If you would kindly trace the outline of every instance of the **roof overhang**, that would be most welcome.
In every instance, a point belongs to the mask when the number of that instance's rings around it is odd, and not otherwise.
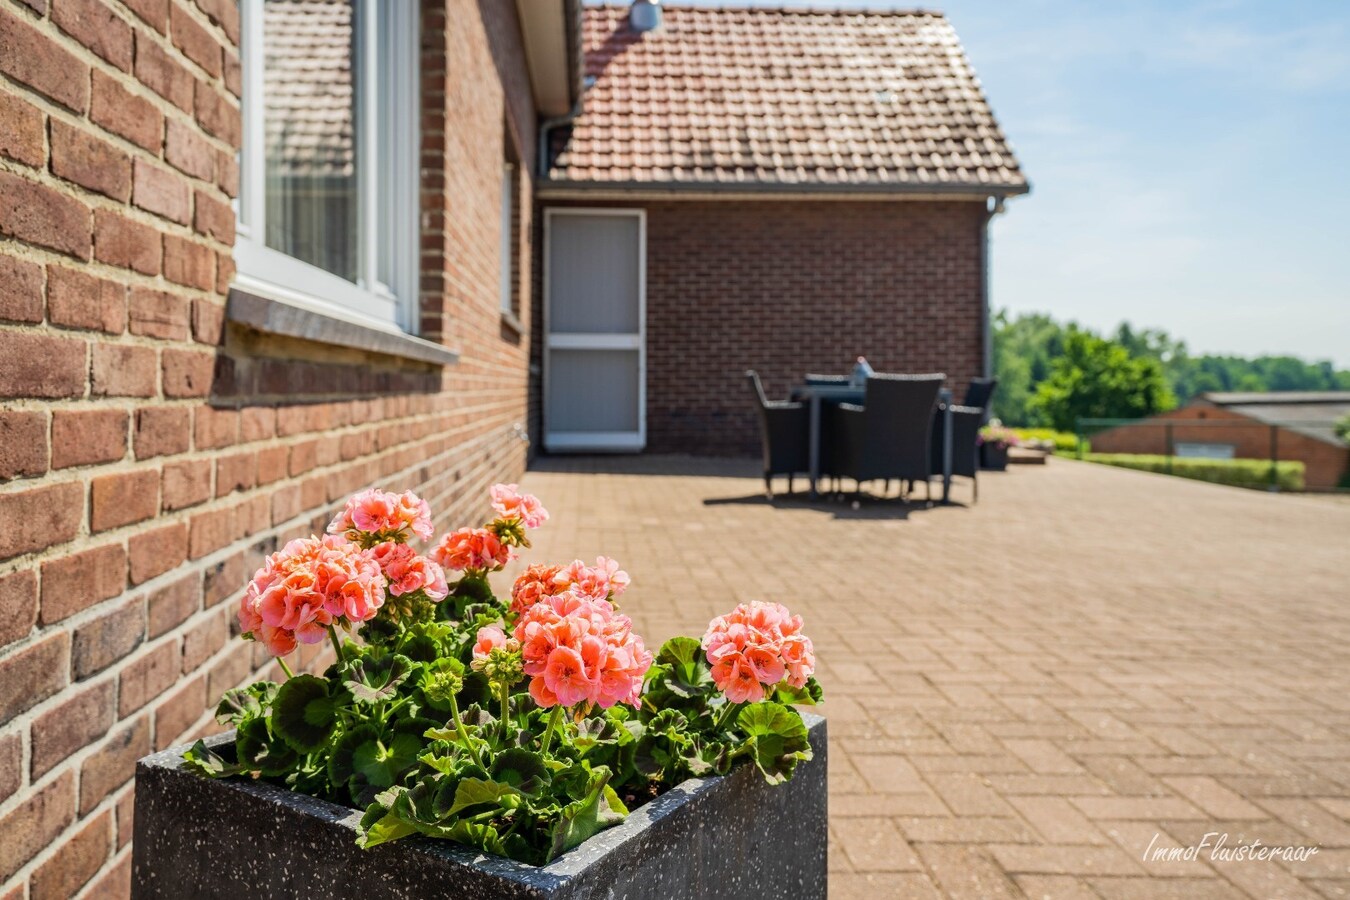
[[[554,180],[536,182],[535,195],[545,199],[635,200],[786,200],[791,199],[881,201],[983,201],[990,197],[1005,198],[1030,192],[1030,185],[916,184],[869,185],[824,183],[706,182],[633,182]]]
[[[580,7],[579,0],[515,0],[534,100],[539,114],[548,117],[562,116],[573,108],[580,85],[581,61],[578,42]]]

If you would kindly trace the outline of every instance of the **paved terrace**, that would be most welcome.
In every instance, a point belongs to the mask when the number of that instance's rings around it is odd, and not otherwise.
[[[676,633],[700,634],[709,618],[740,601],[770,597],[803,614],[817,649],[830,723],[831,887],[835,897],[1293,898],[1350,896],[1350,503],[1324,498],[1269,495],[1062,460],[985,477],[978,506],[909,510],[878,502],[850,505],[787,500],[768,506],[752,465],[654,458],[544,459],[525,481],[554,514],[529,556],[536,561],[615,555],[635,578],[626,607],[651,646]],[[1267,844],[1320,844],[1322,849],[1308,862],[1143,862],[1148,844],[1188,845],[1210,831]],[[969,500],[968,487],[959,482],[955,499]]]

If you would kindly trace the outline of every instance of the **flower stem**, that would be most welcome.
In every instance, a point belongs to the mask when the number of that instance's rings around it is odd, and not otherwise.
[[[296,677],[294,673],[283,657],[276,657],[276,660],[282,670],[288,679]]]
[[[722,713],[716,721],[715,730],[720,731],[727,726],[732,717],[740,708],[741,704],[727,702]]]
[[[542,740],[541,749],[541,753],[546,753],[549,748],[553,734],[561,719],[563,707],[557,704],[550,715],[547,728]]]
[[[471,742],[466,729],[461,720],[457,703],[452,693],[449,697],[450,702],[452,719],[461,743],[475,764],[485,769],[481,760]]]
[[[507,740],[509,733],[509,686],[503,681],[498,688],[501,709],[500,724],[500,736],[504,745]]]
[[[345,659],[341,644],[337,634],[336,628],[330,624],[327,629],[336,654],[337,662],[345,662]]]

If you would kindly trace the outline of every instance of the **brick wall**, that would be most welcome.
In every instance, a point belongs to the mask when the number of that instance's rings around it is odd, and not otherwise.
[[[1149,418],[1148,423],[1173,422],[1172,439],[1174,444],[1182,442],[1232,444],[1236,458],[1269,460],[1271,456],[1270,425],[1229,410],[1201,402]],[[1302,461],[1305,465],[1305,486],[1311,490],[1335,489],[1350,468],[1350,448],[1331,444],[1285,428],[1279,428],[1276,443],[1276,457],[1281,460]],[[1165,454],[1167,450],[1167,430],[1162,424],[1142,424],[1115,428],[1090,436],[1093,452],[1110,453]],[[1185,421],[1197,419],[1231,424],[1184,425]],[[1298,406],[1291,406],[1287,419],[1300,419]]]
[[[807,372],[846,374],[861,354],[880,372],[945,372],[959,397],[967,381],[983,372],[981,271],[984,207],[974,202],[820,201],[688,201],[591,204],[598,206],[643,206],[647,211],[647,448],[653,452],[741,455],[758,454],[758,425],[744,371],[758,369],[770,396],[781,398]],[[544,202],[545,207],[585,204]]]
[[[502,326],[498,295],[499,173],[507,139],[529,160],[534,119],[511,5],[488,0],[424,1],[424,76],[422,333],[461,350],[461,363],[445,368],[246,331],[223,320],[232,262],[239,129],[238,14],[231,0],[0,0],[0,522],[0,770],[0,896],[7,900],[126,895],[129,886],[133,763],[140,755],[214,730],[207,712],[222,692],[269,668],[261,648],[235,639],[234,605],[250,571],[279,543],[322,527],[337,500],[369,483],[418,489],[433,503],[441,528],[481,514],[487,484],[521,473],[526,448],[514,431],[525,418],[529,307],[523,303],[524,332]],[[524,178],[518,264],[528,285],[530,183]],[[313,652],[300,652],[297,666],[322,664]]]

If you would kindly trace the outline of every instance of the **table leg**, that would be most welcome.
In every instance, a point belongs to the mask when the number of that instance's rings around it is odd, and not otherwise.
[[[942,502],[945,504],[949,502],[949,498],[952,478],[952,463],[953,417],[950,398],[943,406],[944,449],[943,454],[943,487]]]
[[[820,472],[820,423],[821,401],[819,396],[812,395],[809,401],[809,459],[810,497],[815,500],[819,496],[817,484]]]

